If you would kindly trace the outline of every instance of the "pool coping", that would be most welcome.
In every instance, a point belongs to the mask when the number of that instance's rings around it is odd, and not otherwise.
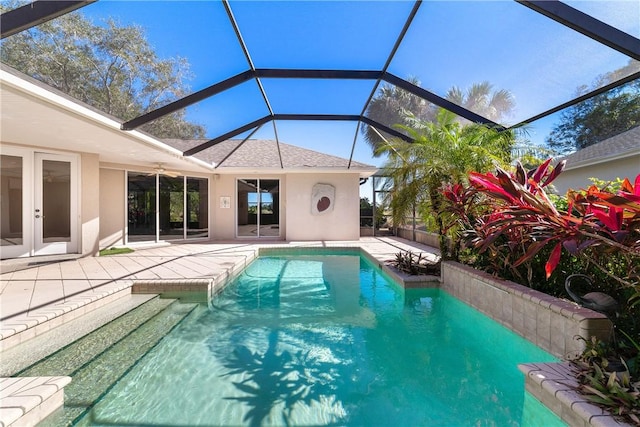
[[[562,360],[576,356],[584,350],[584,343],[574,337],[588,338],[593,334],[605,340],[611,332],[612,324],[606,316],[565,300],[547,295],[535,290],[453,261],[442,262],[442,289],[540,347]],[[588,401],[585,396],[579,393],[575,367],[569,362],[523,364],[518,367],[525,376],[525,389],[572,427],[618,427],[631,425],[617,419],[613,415],[597,405]],[[527,330],[527,325],[534,325],[533,330]]]
[[[51,376],[49,377],[13,377],[0,379],[0,414],[1,412],[0,426],[20,425],[24,426],[37,424],[61,406],[64,400],[64,387],[71,382],[71,377],[65,376]]]
[[[207,290],[207,295],[213,295],[222,289],[257,257],[264,254],[309,249],[325,248],[332,250],[340,250],[358,253],[377,266],[403,288],[443,288],[444,269],[441,277],[435,276],[416,276],[403,273],[391,266],[392,256],[390,252],[378,252],[367,250],[366,246],[357,242],[346,245],[338,244],[326,246],[322,244],[301,242],[295,245],[285,243],[265,246],[255,245],[253,250],[243,252],[243,256],[230,266],[214,277],[202,279],[166,279],[154,280],[136,279],[120,282],[123,286],[119,289],[106,292],[102,297],[76,301],[69,307],[65,308],[59,313],[52,313],[51,317],[44,318],[35,325],[23,331],[16,331],[18,342],[29,337],[39,327],[43,332],[61,324],[64,316],[74,319],[90,309],[92,305],[104,304],[108,302],[104,297],[116,298],[133,292],[138,293],[158,293],[161,288],[170,291],[178,288],[198,291]],[[582,419],[583,424],[574,424],[579,426],[608,427],[629,425],[620,423],[611,416],[605,416],[597,406],[589,404],[576,392],[572,394],[565,389],[554,389],[548,375],[543,373],[549,370],[557,376],[559,369],[555,368],[555,364],[526,364],[519,367],[525,374],[525,388],[533,390],[539,393],[531,393],[564,420],[563,410],[572,423]],[[43,394],[40,398],[42,410],[35,407],[24,412],[34,411],[38,412],[51,411],[62,405],[63,388],[71,379],[59,382],[58,398],[51,399]],[[16,420],[10,421],[4,409],[0,418],[0,427],[8,426]],[[558,384],[571,384],[571,376],[563,379],[556,378]],[[0,406],[3,410],[7,396],[3,392]],[[556,412],[559,404],[568,405],[569,410],[562,406],[560,413]],[[546,299],[536,298],[537,302],[547,305]],[[44,381],[61,377],[37,377]],[[587,404],[596,409],[585,410]],[[484,274],[476,270],[473,274]],[[543,391],[551,396],[544,397]],[[3,377],[0,381],[8,380]]]
[[[518,367],[525,377],[525,390],[536,398],[551,410],[570,426],[575,427],[621,427],[626,426],[631,427],[631,425],[615,417],[610,413],[589,401],[586,397],[578,392],[577,368],[569,362],[559,363],[538,363],[522,364]]]

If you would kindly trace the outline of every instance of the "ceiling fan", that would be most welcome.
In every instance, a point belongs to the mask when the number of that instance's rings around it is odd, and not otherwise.
[[[68,182],[69,180],[70,175],[68,174],[63,174],[57,173],[50,171],[43,171],[43,175],[42,177],[44,182],[48,183],[59,182]]]
[[[154,167],[154,172],[149,173],[148,175],[153,175],[157,174],[164,175],[171,177],[176,177],[180,175],[181,175],[179,171],[168,170],[164,168],[163,163],[157,163],[157,167]]]

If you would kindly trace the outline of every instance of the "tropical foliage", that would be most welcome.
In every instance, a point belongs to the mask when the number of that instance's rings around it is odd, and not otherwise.
[[[612,413],[630,421],[636,425],[640,425],[640,381],[639,377],[640,371],[640,345],[628,335],[623,333],[635,352],[633,356],[625,358],[619,351],[594,337],[586,342],[585,349],[578,359],[572,361],[578,370],[577,377],[580,383],[579,390],[584,395],[592,402],[600,405],[606,408]]]
[[[495,122],[499,122],[511,113],[515,107],[515,100],[512,94],[507,90],[503,89],[495,90],[492,84],[487,81],[474,84],[465,91],[456,86],[452,87],[446,94],[446,99],[454,103]]]
[[[366,115],[369,118],[387,126],[393,126],[397,124],[405,124],[405,117],[409,114],[427,120],[434,117],[432,110],[427,102],[421,98],[405,90],[390,84],[383,84],[377,94],[370,102],[367,108]],[[379,131],[371,126],[364,126],[363,131],[365,139],[370,145],[375,156],[381,155],[379,148],[385,141],[394,138],[383,131]],[[408,81],[418,87],[421,83],[415,78],[409,78]]]
[[[614,319],[616,340],[609,344],[594,340],[587,342],[585,351],[575,362],[579,370],[580,389],[590,400],[635,423],[639,422],[640,410],[640,326],[637,321],[640,307],[640,174],[632,181],[626,178],[613,186],[607,184],[591,185],[585,190],[568,192],[565,203],[556,203],[545,191],[562,171],[564,162],[553,168],[550,159],[528,172],[518,163],[512,173],[500,168],[493,173],[469,173],[469,185],[451,185],[445,189],[446,207],[450,224],[455,224],[463,237],[461,242],[475,266],[487,269],[500,276],[534,287],[546,284],[545,292],[560,295],[564,279],[570,274],[581,273],[597,278],[598,288],[589,291],[602,291],[615,295],[623,304],[620,317]]]
[[[400,271],[412,275],[440,275],[440,264],[439,260],[435,261],[429,259],[423,256],[423,253],[414,254],[412,251],[401,251],[396,254],[395,259],[391,261],[391,264]]]
[[[491,206],[491,213],[479,219],[473,226],[471,244],[481,252],[489,251],[494,255],[500,253],[504,255],[504,264],[515,267],[531,261],[546,247],[551,249],[545,264],[546,279],[550,277],[559,264],[563,250],[572,256],[583,258],[624,287],[634,287],[637,283],[637,276],[640,272],[640,216],[640,174],[633,184],[626,178],[623,182],[621,190],[615,193],[593,186],[584,191],[570,191],[567,196],[568,208],[566,212],[557,209],[543,190],[562,172],[563,162],[551,170],[550,159],[536,169],[528,172],[518,165],[515,173],[510,174],[499,168],[496,173],[471,173],[469,179],[474,188],[485,195]],[[613,255],[619,256],[618,261],[629,267],[627,274],[619,275],[612,273],[607,266],[608,260]],[[448,199],[452,199],[455,192],[448,192]],[[522,248],[518,252],[516,246]]]
[[[388,205],[392,215],[394,225],[402,224],[406,216],[413,215],[414,209],[421,218],[432,217],[435,221],[437,230],[442,236],[441,249],[445,257],[456,256],[447,252],[449,246],[444,237],[445,229],[439,214],[443,209],[443,199],[442,186],[448,183],[466,182],[466,173],[474,170],[485,171],[493,168],[496,163],[502,165],[508,164],[514,140],[513,134],[509,132],[499,132],[481,125],[465,125],[459,122],[453,113],[440,109],[435,122],[423,121],[413,116],[408,117],[409,126],[402,127],[414,140],[413,144],[397,140],[387,141],[379,148],[379,152],[387,154],[388,159],[383,168],[383,174],[389,177],[386,183]]]

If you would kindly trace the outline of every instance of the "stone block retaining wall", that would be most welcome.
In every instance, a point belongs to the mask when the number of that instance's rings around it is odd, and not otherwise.
[[[414,241],[437,248],[440,248],[439,241],[439,235],[437,234],[424,231],[420,230],[415,230],[415,240],[413,237],[413,230],[410,228],[401,228],[396,228],[396,233],[397,237],[400,237],[405,239]]]
[[[594,335],[603,340],[609,339],[612,329],[612,323],[605,315],[586,309],[568,301],[553,297],[513,282],[494,277],[489,274],[455,262],[448,261],[442,263],[442,289],[468,304],[557,357],[562,358],[579,353],[584,349],[584,342],[576,337],[588,339]]]

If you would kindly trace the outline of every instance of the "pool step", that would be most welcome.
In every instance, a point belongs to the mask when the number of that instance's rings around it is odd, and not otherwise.
[[[81,337],[154,298],[150,295],[133,296],[129,294],[92,311],[84,316],[70,321],[1,352],[0,378],[0,426],[17,425],[34,425],[63,404],[63,388],[72,379],[67,376],[57,376],[60,372],[53,371],[43,372],[41,376],[33,376],[8,378],[61,349]]]
[[[82,338],[55,354],[20,373],[26,376],[37,376],[52,372],[72,377],[71,383],[65,387],[65,404],[63,409],[58,411],[43,421],[42,426],[58,426],[74,424],[88,412],[104,393],[124,375],[174,327],[188,315],[198,305],[179,303],[173,300],[155,298],[127,314],[118,318],[90,334]]]
[[[94,310],[87,314],[48,331],[9,349],[1,352],[2,364],[0,368],[0,377],[12,376],[91,332],[156,297],[152,295],[128,295]]]
[[[23,313],[4,318],[0,324],[0,351],[4,351],[52,330],[71,321],[81,318],[86,314],[127,296],[131,294],[129,281],[115,281],[104,289],[99,286],[92,290],[65,297],[64,302],[52,303],[42,307],[37,307]]]

